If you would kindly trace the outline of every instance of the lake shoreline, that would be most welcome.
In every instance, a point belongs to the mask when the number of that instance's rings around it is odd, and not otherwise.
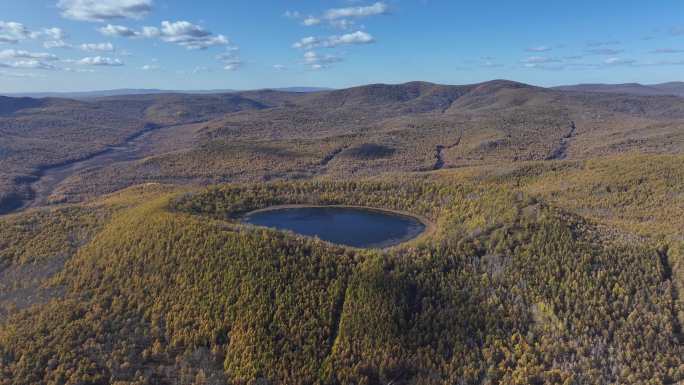
[[[384,250],[403,247],[422,241],[433,235],[437,230],[436,224],[424,216],[401,210],[382,208],[369,206],[353,205],[344,205],[340,204],[330,205],[304,204],[284,204],[280,205],[275,205],[250,211],[239,216],[238,220],[243,225],[258,226],[245,221],[252,215],[272,211],[292,209],[315,208],[330,208],[353,209],[368,211],[408,218],[415,220],[424,226],[424,230],[417,235],[390,246],[377,248],[377,249]],[[351,246],[338,244],[329,242],[338,246],[348,247],[356,249],[367,249]],[[300,234],[300,236],[309,236]]]

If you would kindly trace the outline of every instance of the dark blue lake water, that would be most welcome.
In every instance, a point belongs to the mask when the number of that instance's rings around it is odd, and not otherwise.
[[[247,215],[244,219],[247,223],[284,230],[289,230],[298,234],[317,237],[323,240],[338,244],[362,248],[380,248],[392,246],[414,238],[425,230],[425,225],[415,218],[390,213],[359,208],[337,207],[304,207],[300,208],[286,208],[254,212]]]

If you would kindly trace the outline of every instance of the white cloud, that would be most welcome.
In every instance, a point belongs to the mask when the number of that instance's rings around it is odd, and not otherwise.
[[[63,40],[67,38],[67,34],[61,28],[53,27],[54,28],[49,28],[43,29],[43,35],[47,37],[49,41],[50,40],[56,41],[57,40]]]
[[[636,61],[632,59],[627,59],[616,57],[610,57],[612,58],[608,58],[603,61],[603,64],[608,65],[627,65],[634,64]]]
[[[242,66],[242,61],[241,61],[238,59],[235,60],[230,62],[224,63],[224,69],[230,71],[234,71],[238,69]]]
[[[43,46],[47,49],[56,48],[68,48],[71,46],[63,40],[68,37],[65,31],[60,28],[55,27],[49,28],[45,28],[40,31],[32,31],[21,23],[0,21],[0,43],[10,43],[15,44],[24,40],[44,38]]]
[[[301,39],[297,42],[293,44],[294,49],[295,48],[308,49],[315,47],[320,46],[322,42],[321,41],[320,39],[312,36],[308,36],[310,37],[305,37]]]
[[[161,33],[159,29],[160,28],[149,26],[145,26],[140,33],[143,36],[148,38],[152,38],[159,37]]]
[[[33,69],[52,70],[56,70],[59,68],[47,62],[40,60],[32,59],[27,60],[23,60],[11,62],[4,63],[0,63],[0,67],[10,68],[25,69]]]
[[[301,14],[297,11],[291,11],[287,10],[283,15],[283,17],[284,17],[292,19],[296,19],[301,17]]]
[[[104,43],[85,43],[80,45],[79,48],[84,51],[89,52],[112,52],[116,49],[114,47],[111,43],[108,42]]]
[[[279,64],[275,64],[271,67],[275,70],[278,71],[283,71],[287,70],[287,67],[285,65]]]
[[[186,21],[177,21],[173,22],[167,21],[163,21],[161,27],[159,35],[163,41],[180,45],[188,49],[194,50],[199,49],[205,49],[214,46],[227,45],[231,42],[222,34],[215,35],[199,26]]]
[[[46,28],[42,30],[42,35],[46,39],[43,43],[43,47],[47,49],[62,48],[69,48],[73,47],[64,40],[68,37],[66,32],[60,28],[54,27],[52,28]]]
[[[327,42],[328,46],[333,47],[341,45],[362,44],[369,44],[375,41],[373,37],[369,34],[365,32],[361,31],[357,31],[352,33],[346,34],[339,36],[333,36],[329,38]]]
[[[147,71],[152,71],[160,69],[160,68],[158,65],[154,64],[150,64],[146,65],[143,65],[141,68],[142,70]]]
[[[216,55],[216,59],[222,63],[224,69],[230,71],[234,71],[240,68],[244,63],[240,58],[238,53],[239,47],[231,46],[226,48],[226,52]]]
[[[530,47],[526,48],[526,51],[531,52],[547,52],[552,50],[552,48],[548,46],[533,46],[535,47]]]
[[[320,47],[330,48],[345,45],[350,45],[369,44],[375,42],[375,39],[368,33],[361,31],[356,31],[356,32],[340,35],[336,35],[325,38],[320,38],[311,36],[300,39],[299,41],[293,44],[293,48],[306,49],[310,49]]]
[[[8,49],[0,51],[0,59],[31,59],[51,61],[58,60],[58,57],[52,54],[48,53],[36,53],[23,50]]]
[[[352,7],[331,9],[326,11],[323,16],[327,20],[333,20],[345,18],[358,18],[386,14],[389,12],[389,8],[384,2],[377,2],[369,6]]]
[[[63,40],[56,40],[52,41],[47,41],[43,42],[43,47],[47,49],[62,48],[72,48],[72,45],[68,43]]]
[[[76,62],[82,65],[103,66],[123,66],[123,63],[120,59],[100,56],[95,56],[93,57],[86,57]]]
[[[98,29],[100,33],[106,36],[119,37],[134,37],[139,35],[139,33],[125,26],[108,24],[106,26]]]
[[[152,10],[153,0],[59,0],[56,6],[61,9],[62,16],[69,19],[85,21],[94,21],[101,22],[114,19],[140,19],[149,13]]]
[[[311,68],[314,69],[319,69],[328,68],[330,64],[337,63],[343,61],[343,59],[339,57],[331,55],[320,55],[314,51],[306,51],[303,56],[304,58],[303,62]]]
[[[200,50],[215,46],[228,45],[230,42],[228,38],[221,34],[216,35],[211,32],[204,29],[200,26],[191,23],[187,21],[163,21],[160,28],[152,26],[145,26],[139,31],[134,30],[125,26],[109,24],[98,29],[102,34],[108,36],[158,38],[166,42],[179,45],[191,50]]]
[[[302,21],[302,24],[306,26],[312,26],[317,25],[321,23],[321,21],[320,19],[313,16],[309,16]]]
[[[0,21],[0,43],[10,43],[15,44],[22,40],[34,39],[40,36],[40,32],[34,32],[30,30],[25,26],[21,23],[9,21],[10,22]]]
[[[325,21],[333,27],[341,29],[347,29],[352,28],[355,24],[354,19],[387,14],[389,13],[389,6],[383,2],[377,2],[372,5],[329,9],[319,16],[310,15],[306,17],[297,11],[287,11],[283,16],[292,19],[302,19],[301,24],[305,26],[313,26],[318,25]]]

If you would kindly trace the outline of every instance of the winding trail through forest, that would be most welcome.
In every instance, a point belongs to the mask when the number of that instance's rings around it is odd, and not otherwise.
[[[328,165],[333,159],[343,151],[349,147],[350,146],[342,146],[338,148],[337,148],[329,153],[319,162],[319,166],[323,166],[324,167]]]
[[[158,154],[154,147],[155,141],[150,137],[160,130],[189,125],[201,122],[190,122],[168,125],[159,125],[151,123],[145,124],[143,129],[125,138],[121,143],[108,146],[104,149],[79,159],[70,160],[57,164],[41,167],[29,177],[23,179],[22,182],[29,185],[29,196],[21,201],[21,204],[17,204],[0,211],[0,215],[17,213],[28,209],[48,205],[50,197],[64,181],[80,172],[90,169],[107,167],[115,164],[137,160],[149,156]]]
[[[566,158],[567,154],[567,149],[569,142],[576,134],[576,126],[574,121],[570,121],[570,129],[568,133],[567,133],[560,139],[559,144],[546,158],[546,160],[561,160]]]
[[[438,170],[443,169],[445,165],[445,161],[443,155],[443,151],[455,148],[459,145],[463,136],[463,131],[460,135],[455,142],[449,145],[437,145],[435,151],[435,162],[431,170]]]

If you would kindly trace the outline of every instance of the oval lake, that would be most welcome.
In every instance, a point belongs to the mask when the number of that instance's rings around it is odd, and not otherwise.
[[[361,248],[383,248],[395,245],[412,239],[419,235],[426,229],[426,225],[416,218],[387,211],[351,207],[331,206],[289,207],[260,210],[249,213],[244,217],[244,221],[250,224],[291,231],[300,235],[313,236],[332,243]]]

